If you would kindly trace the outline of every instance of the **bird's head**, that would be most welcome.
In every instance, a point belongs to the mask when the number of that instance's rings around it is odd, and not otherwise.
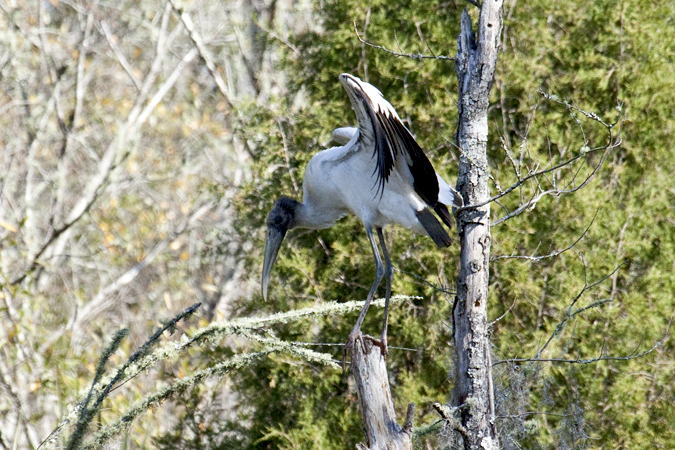
[[[267,218],[267,234],[261,283],[263,298],[267,300],[268,279],[279,250],[287,231],[295,227],[296,220],[296,212],[300,203],[293,199],[286,197],[281,197],[276,201]]]

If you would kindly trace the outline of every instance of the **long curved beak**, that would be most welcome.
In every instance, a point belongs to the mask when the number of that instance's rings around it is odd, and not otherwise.
[[[286,233],[286,230],[276,229],[278,228],[268,227],[264,258],[261,284],[263,297],[267,302],[267,295],[269,276],[277,255]]]

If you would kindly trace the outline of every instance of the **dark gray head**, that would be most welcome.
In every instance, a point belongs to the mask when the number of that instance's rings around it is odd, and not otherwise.
[[[286,233],[290,229],[294,228],[297,209],[301,203],[288,197],[281,197],[276,201],[267,218],[267,235],[261,283],[262,291],[265,300],[267,300],[267,296],[268,278]]]

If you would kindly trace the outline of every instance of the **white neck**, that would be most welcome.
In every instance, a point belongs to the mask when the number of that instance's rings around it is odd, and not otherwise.
[[[325,209],[315,207],[310,201],[306,201],[299,204],[295,212],[295,224],[294,228],[303,228],[316,230],[329,228],[335,224],[335,222],[346,215],[348,211],[341,211],[335,208]]]

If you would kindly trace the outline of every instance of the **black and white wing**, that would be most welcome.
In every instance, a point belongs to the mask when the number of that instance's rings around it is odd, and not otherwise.
[[[448,227],[452,226],[450,214],[447,207],[448,203],[439,202],[439,178],[430,162],[410,132],[405,126],[391,104],[385,99],[377,88],[349,74],[341,74],[340,80],[347,91],[357,116],[360,132],[374,140],[374,156],[376,160],[376,166],[373,173],[376,177],[377,193],[382,195],[391,173],[397,165],[405,161],[412,176],[413,188],[417,194],[441,219]],[[428,221],[428,225],[434,228],[441,227],[430,214],[431,218],[419,219],[423,222]],[[444,191],[442,193],[445,200],[454,194]],[[436,239],[425,222],[425,229]],[[444,188],[449,186],[443,181]],[[438,226],[431,223],[432,219]]]
[[[435,171],[430,162],[410,132],[401,121],[394,108],[381,94],[377,88],[349,74],[343,74],[339,77],[349,94],[356,111],[360,129],[372,127],[372,132],[375,143],[373,156],[376,157],[376,167],[374,172],[377,176],[376,181],[378,188],[378,194],[382,191],[396,165],[397,158],[404,158],[413,178],[413,189],[427,205],[434,207],[438,201],[439,187]]]

